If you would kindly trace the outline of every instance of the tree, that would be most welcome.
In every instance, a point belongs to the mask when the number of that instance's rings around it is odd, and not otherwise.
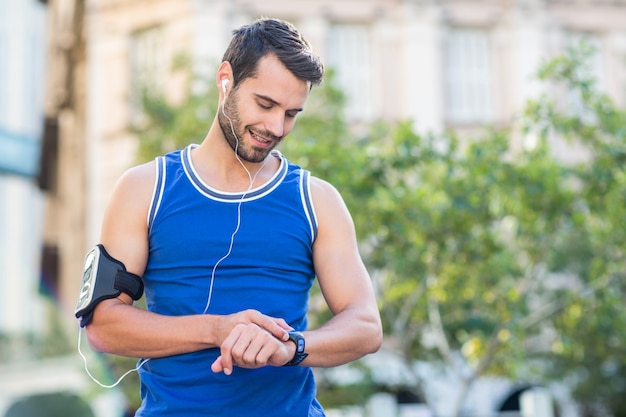
[[[617,416],[623,415],[624,369],[626,362],[624,344],[624,272],[624,170],[626,123],[624,113],[606,97],[596,93],[591,80],[585,76],[585,63],[590,52],[583,47],[551,60],[540,69],[540,78],[549,83],[565,82],[569,96],[579,96],[578,105],[585,113],[567,114],[550,94],[528,103],[522,122],[505,131],[486,130],[480,137],[459,139],[453,134],[438,136],[416,134],[409,121],[395,125],[379,122],[365,138],[318,136],[315,142],[290,141],[290,155],[305,155],[300,161],[338,186],[351,207],[370,272],[378,278],[380,306],[385,322],[386,339],[404,357],[410,370],[416,360],[440,363],[456,374],[459,382],[454,416],[459,414],[467,390],[479,376],[493,374],[540,383],[569,376],[575,397],[589,409],[601,402]],[[550,144],[556,135],[584,145],[589,155],[583,164],[569,164],[552,154]],[[535,145],[513,150],[513,139],[522,135],[535,136]],[[427,399],[428,387],[424,380],[415,390]]]
[[[626,259],[626,229],[623,222],[626,217],[626,172],[624,168],[626,161],[626,110],[616,106],[608,96],[599,92],[584,63],[594,50],[584,43],[580,48],[570,49],[566,55],[555,59],[543,66],[540,72],[540,78],[571,92],[578,104],[577,108],[567,107],[545,95],[529,103],[525,115],[528,130],[534,130],[544,141],[556,134],[586,148],[589,153],[589,159],[574,167],[578,186],[578,198],[581,209],[579,227],[571,232],[570,249],[582,255],[579,262],[568,263],[559,258],[555,259],[557,266],[569,269],[581,279],[583,285],[580,293],[570,293],[563,299],[563,313],[555,317],[554,324],[558,336],[554,342],[550,364],[551,376],[560,379],[568,378],[574,380],[573,394],[584,404],[590,415],[606,410],[617,417],[626,416],[626,341],[622,336],[626,330],[626,311],[623,304],[626,299],[626,274],[623,269]]]
[[[143,114],[141,123],[135,125],[130,128],[139,137],[138,162],[143,162],[151,160],[155,157],[181,148],[191,143],[199,143],[203,140],[217,110],[217,102],[218,92],[214,82],[203,73],[194,72],[189,57],[180,54],[174,61],[172,67],[174,73],[184,80],[183,85],[185,92],[181,101],[172,101],[165,94],[162,87],[148,86],[143,87]]]
[[[626,190],[625,158],[626,115],[606,97],[596,93],[590,80],[584,76],[585,53],[573,50],[544,64],[539,74],[547,82],[565,82],[566,88],[579,95],[584,114],[570,114],[548,93],[528,103],[520,122],[507,130],[487,129],[476,137],[460,138],[451,132],[444,135],[417,134],[409,121],[393,124],[381,121],[373,124],[366,135],[358,136],[348,126],[342,114],[344,99],[329,77],[323,86],[313,90],[305,111],[281,149],[289,158],[334,184],[341,191],[354,218],[364,257],[377,285],[387,344],[400,354],[419,382],[413,389],[428,401],[429,387],[416,361],[440,365],[457,376],[456,404],[449,412],[459,416],[468,388],[481,376],[493,374],[540,384],[551,377],[567,378],[577,399],[591,408],[600,402],[617,416],[623,416],[626,364],[623,335],[626,328],[623,269],[626,244],[626,229],[623,225]],[[146,102],[146,125],[139,131],[142,160],[202,139],[215,113],[216,92],[212,83],[191,76],[186,101],[181,104],[172,104],[162,97],[149,97]],[[553,155],[550,144],[556,135],[584,144],[589,156],[583,164],[568,164]],[[534,146],[512,147],[520,136],[535,137]],[[321,311],[312,317],[312,323],[322,321],[330,313]]]
[[[372,197],[356,205],[361,213],[356,224],[366,225],[360,236],[366,236],[365,256],[379,277],[381,308],[389,338],[405,359],[410,370],[416,360],[439,362],[458,377],[457,401],[451,415],[459,415],[467,390],[476,379],[487,374],[505,375],[511,378],[534,378],[532,371],[527,366],[528,351],[543,329],[540,325],[543,317],[532,308],[534,304],[551,301],[561,291],[547,286],[547,267],[553,252],[560,244],[561,232],[576,211],[574,190],[567,183],[569,170],[554,161],[546,145],[518,152],[510,151],[510,132],[487,132],[484,137],[463,141],[452,135],[445,137],[421,136],[413,133],[408,122],[386,132],[378,132],[376,141],[386,137],[389,146],[376,146],[369,150],[373,172],[361,167],[359,173],[374,180]],[[428,386],[423,386],[420,390],[428,399]],[[377,166],[385,167],[379,173]]]

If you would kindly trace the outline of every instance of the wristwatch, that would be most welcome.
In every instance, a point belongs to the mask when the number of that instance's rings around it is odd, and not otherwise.
[[[288,333],[290,341],[294,342],[296,346],[296,350],[293,358],[287,363],[283,366],[295,366],[300,364],[308,355],[305,351],[305,341],[304,337],[301,332],[295,331],[289,331]]]

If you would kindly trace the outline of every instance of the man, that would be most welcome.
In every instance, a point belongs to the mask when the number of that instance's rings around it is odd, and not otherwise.
[[[380,319],[370,280],[359,254],[352,219],[336,189],[291,163],[274,149],[289,133],[313,86],[321,83],[324,67],[292,24],[275,19],[260,19],[235,31],[216,76],[221,106],[204,141],[127,171],[118,182],[104,216],[100,249],[86,268],[94,278],[84,285],[77,311],[92,347],[98,351],[149,359],[137,367],[141,380],[142,405],[136,416],[325,416],[315,397],[315,384],[311,367],[335,367],[376,351],[383,340]],[[317,329],[307,330],[308,293],[316,276],[333,318]],[[145,286],[147,311],[131,306],[141,294],[141,286]],[[103,265],[114,265],[118,261],[128,272],[109,273]],[[87,304],[94,305],[92,317],[79,308]]]

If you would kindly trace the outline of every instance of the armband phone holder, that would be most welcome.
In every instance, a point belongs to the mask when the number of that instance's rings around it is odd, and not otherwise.
[[[117,297],[123,292],[129,295],[134,300],[141,298],[144,289],[142,279],[138,276],[127,271],[125,265],[108,254],[103,245],[98,244],[91,250],[86,255],[81,287],[77,305],[75,311],[75,317],[80,320],[80,326],[84,327],[91,322],[96,305],[103,300]]]

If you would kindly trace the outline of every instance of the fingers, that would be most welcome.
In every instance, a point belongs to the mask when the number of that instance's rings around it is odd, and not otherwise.
[[[222,358],[223,357],[219,356],[218,357],[211,365],[211,370],[216,373],[224,372],[227,375],[229,375],[233,372],[230,368],[227,372],[223,366],[222,362]]]
[[[287,324],[285,320],[281,318],[276,318],[265,315],[255,311],[249,311],[250,317],[251,322],[256,324],[280,340],[287,341],[288,339],[288,331],[293,330],[293,328]]]
[[[223,372],[227,375],[231,374],[234,366],[252,369],[274,364],[274,362],[280,364],[287,361],[288,354],[284,343],[279,340],[266,330],[253,323],[246,325],[241,324],[236,326],[220,347],[221,352],[221,356],[216,359],[210,367],[215,372]]]
[[[279,339],[286,341],[288,340],[288,336],[287,332],[294,330],[294,328],[288,324],[285,320],[281,318],[282,319],[274,319],[277,321],[275,321],[281,329],[285,330],[284,335],[286,337],[279,337]]]

